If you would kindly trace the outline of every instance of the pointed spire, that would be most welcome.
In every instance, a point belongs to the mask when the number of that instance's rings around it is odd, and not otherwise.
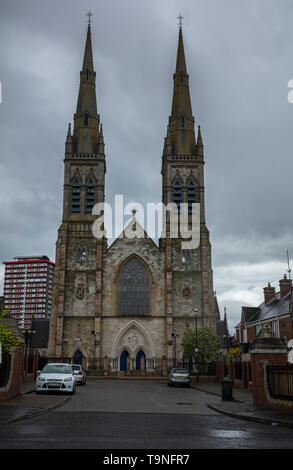
[[[105,144],[104,143],[103,129],[103,125],[101,123],[100,128],[99,136],[98,149],[98,153],[102,155],[104,155]]]
[[[169,118],[170,133],[170,137],[174,151],[176,155],[191,155],[195,154],[196,142],[194,130],[194,120],[191,103],[189,87],[189,76],[187,71],[184,48],[182,25],[182,17],[180,13],[179,19],[180,23],[179,34],[175,72],[173,76],[174,81],[173,96],[171,114]]]
[[[88,13],[89,18],[85,48],[82,69],[80,73],[80,82],[78,98],[76,112],[74,118],[73,147],[75,153],[96,153],[98,149],[99,135],[99,116],[97,112],[96,91],[96,75],[94,70],[93,59],[91,35],[91,31],[90,16],[92,16],[91,12]]]
[[[198,131],[197,144],[199,145],[203,145],[203,143],[201,133],[200,125],[198,125]]]
[[[90,23],[88,23],[88,27],[87,34],[85,50],[84,55],[82,71],[86,71],[87,70],[93,72],[94,72],[93,59],[92,47],[91,36],[91,27]]]
[[[71,127],[71,123],[69,123],[68,129],[67,136],[65,144],[65,153],[68,154],[72,153],[72,144]]]
[[[177,55],[176,68],[176,72],[174,73],[178,74],[180,73],[187,74],[187,70],[185,56],[183,38],[182,28],[180,25],[179,33],[179,37]]]

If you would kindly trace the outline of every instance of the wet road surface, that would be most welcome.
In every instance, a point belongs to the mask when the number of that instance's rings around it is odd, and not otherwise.
[[[204,393],[192,389],[168,388],[164,382],[131,381],[107,381],[90,382],[84,387],[79,387],[75,396],[65,405],[42,416],[0,426],[0,449],[7,449],[279,449],[293,449],[293,429],[238,420],[224,416],[207,408],[206,402],[211,402],[214,398]]]

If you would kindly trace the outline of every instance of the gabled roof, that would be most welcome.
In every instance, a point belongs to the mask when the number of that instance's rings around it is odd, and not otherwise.
[[[111,250],[111,249],[119,240],[126,239],[140,238],[149,240],[156,248],[158,251],[159,249],[158,245],[155,242],[147,233],[141,225],[137,220],[135,216],[134,215],[128,224],[123,230],[120,234],[107,249],[107,251]],[[135,231],[136,236],[134,238],[133,233]]]
[[[291,305],[292,290],[281,298],[279,291],[266,305],[264,302],[257,307],[242,307],[242,315],[244,316],[244,320],[246,324],[263,321],[277,317],[283,315],[290,313]],[[241,322],[234,327],[236,328],[241,326]]]

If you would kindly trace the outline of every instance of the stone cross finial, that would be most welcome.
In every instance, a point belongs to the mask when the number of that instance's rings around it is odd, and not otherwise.
[[[179,19],[179,25],[181,29],[182,27],[182,21],[184,17],[182,17],[181,12],[180,13],[179,17],[176,18]]]
[[[91,11],[89,9],[89,12],[85,15],[88,16],[88,23],[90,26],[91,22],[91,18],[93,15]]]

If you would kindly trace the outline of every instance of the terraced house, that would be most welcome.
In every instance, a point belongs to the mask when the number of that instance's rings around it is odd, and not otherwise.
[[[198,326],[206,324],[215,330],[216,321],[211,260],[211,245],[205,220],[204,151],[200,128],[195,133],[195,120],[192,113],[189,82],[184,49],[182,29],[180,25],[171,114],[163,149],[161,172],[162,176],[162,201],[165,205],[173,201],[178,207],[182,201],[188,204],[190,218],[192,214],[192,203],[200,203],[200,243],[196,249],[182,250],[180,238],[170,238],[169,233],[156,244],[144,231],[142,238],[128,236],[138,225],[135,214],[121,236],[110,245],[105,237],[99,240],[93,236],[92,225],[96,218],[92,213],[95,203],[104,203],[106,166],[105,145],[101,120],[97,109],[96,90],[96,75],[93,62],[91,25],[89,21],[73,130],[69,124],[65,147],[63,206],[63,219],[58,233],[49,344],[49,357],[82,363],[91,372],[102,368],[112,372],[139,371],[154,371],[162,362],[183,357],[179,338],[188,327],[195,325],[194,308],[198,308]]]
[[[280,291],[276,293],[276,288],[269,284],[263,289],[264,293],[264,300],[258,307],[242,307],[242,313],[240,323],[236,325],[236,338],[239,343],[251,343],[264,325],[269,324],[276,336],[284,340],[290,348],[293,337],[293,307],[292,284],[292,280],[287,278],[286,273],[283,278],[279,282]]]

